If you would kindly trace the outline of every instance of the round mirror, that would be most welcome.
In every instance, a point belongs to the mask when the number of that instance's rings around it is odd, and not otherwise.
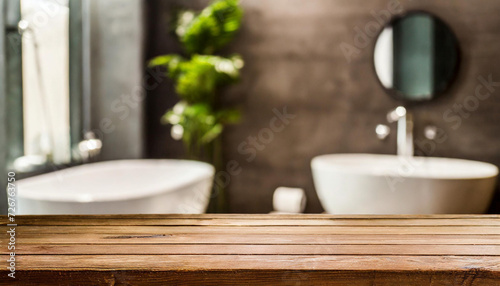
[[[423,12],[412,12],[390,22],[379,35],[374,49],[374,64],[377,75],[381,83],[388,93],[399,99],[407,101],[425,101],[433,99],[447,89],[455,77],[459,60],[459,53],[457,39],[449,27],[442,21],[433,15]]]

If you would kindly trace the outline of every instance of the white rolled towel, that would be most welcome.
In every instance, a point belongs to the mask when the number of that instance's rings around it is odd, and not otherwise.
[[[305,191],[300,188],[278,187],[275,191],[273,197],[273,203],[274,213],[303,213],[305,209],[306,203],[306,198]]]

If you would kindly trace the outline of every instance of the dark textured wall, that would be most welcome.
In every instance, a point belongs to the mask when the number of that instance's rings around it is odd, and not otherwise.
[[[412,107],[415,116],[417,149],[433,148],[424,152],[433,156],[472,159],[500,164],[500,86],[492,86],[489,98],[479,100],[475,95],[476,87],[481,84],[478,76],[500,82],[500,19],[497,15],[500,10],[500,2],[489,0],[475,1],[461,0],[451,1],[330,0],[242,0],[245,13],[244,25],[238,37],[226,52],[239,52],[246,61],[242,82],[223,93],[227,102],[242,106],[245,116],[241,124],[228,128],[224,138],[226,160],[236,160],[242,168],[241,174],[232,177],[229,187],[231,212],[270,212],[273,190],[279,186],[305,187],[309,199],[307,208],[308,212],[322,212],[321,207],[314,190],[309,161],[315,156],[330,153],[381,153],[392,154],[396,153],[395,132],[384,142],[379,141],[374,134],[375,125],[385,122],[386,112],[400,103],[389,97],[380,86],[373,69],[372,57],[375,34],[381,27],[376,20],[388,21],[373,14],[402,13],[409,10],[426,10],[443,19],[457,35],[461,48],[461,66],[454,85],[440,98],[432,102]],[[165,81],[160,87],[150,92],[148,102],[148,148],[150,157],[180,157],[181,145],[169,139],[169,128],[158,125],[160,115],[176,101],[171,85]],[[209,1],[149,0],[148,4],[149,34],[148,56],[178,51],[179,47],[167,29],[169,15],[173,8],[189,4],[192,8],[201,7]],[[276,110],[284,109],[295,116],[284,129],[271,135],[268,131]],[[439,143],[423,144],[423,129],[429,123],[440,128],[443,134]],[[239,146],[260,133],[267,140],[253,158],[247,145]],[[353,54],[348,61],[340,46],[349,47]],[[491,211],[500,212],[499,198]]]

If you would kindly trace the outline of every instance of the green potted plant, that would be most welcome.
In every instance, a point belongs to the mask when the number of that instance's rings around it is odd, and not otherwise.
[[[175,82],[175,89],[180,101],[162,117],[162,122],[166,124],[173,124],[171,134],[174,139],[183,141],[188,158],[212,163],[218,172],[223,166],[222,155],[221,135],[225,125],[238,122],[240,117],[240,112],[235,109],[222,108],[219,90],[228,85],[236,83],[240,76],[240,71],[244,64],[242,58],[238,55],[232,55],[225,57],[215,54],[232,40],[240,27],[243,13],[238,0],[216,0],[200,12],[184,10],[177,13],[174,28],[175,33],[184,49],[184,55],[174,54],[163,55],[154,58],[149,62],[149,66],[160,66],[165,67],[167,76]],[[209,208],[209,212],[222,212],[226,211],[224,187],[214,184],[213,196]]]

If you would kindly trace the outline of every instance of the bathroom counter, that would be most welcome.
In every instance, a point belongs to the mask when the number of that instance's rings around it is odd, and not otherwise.
[[[332,283],[345,285],[500,285],[500,215],[380,216],[285,215],[116,215],[94,216],[16,216],[15,238],[16,280],[20,285],[172,285],[190,283],[196,285],[227,285],[244,284],[253,285],[258,282],[271,285],[282,284],[288,285]],[[7,276],[11,272],[5,267],[10,251],[6,248],[9,237],[6,217],[2,216],[2,261],[0,285],[15,280]]]

